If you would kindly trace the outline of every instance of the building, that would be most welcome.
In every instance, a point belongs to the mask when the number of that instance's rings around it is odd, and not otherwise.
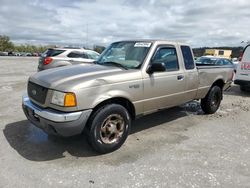
[[[222,57],[230,59],[231,58],[232,50],[215,49],[205,49],[205,54],[203,55],[209,55],[213,56]]]

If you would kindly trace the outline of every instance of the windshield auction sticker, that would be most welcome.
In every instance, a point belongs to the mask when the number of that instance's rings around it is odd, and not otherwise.
[[[136,43],[135,43],[134,47],[150,47],[151,45],[151,43],[147,42],[138,42]]]

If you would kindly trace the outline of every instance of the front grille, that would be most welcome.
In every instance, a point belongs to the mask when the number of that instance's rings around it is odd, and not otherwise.
[[[40,103],[40,104],[44,104],[45,102],[45,101],[47,94],[48,89],[42,86],[36,84],[32,82],[29,82],[28,85],[28,96],[32,99]]]

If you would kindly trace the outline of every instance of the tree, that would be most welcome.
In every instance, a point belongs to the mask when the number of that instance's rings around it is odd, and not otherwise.
[[[0,51],[13,51],[14,49],[14,44],[11,42],[9,37],[4,35],[0,35]]]
[[[101,54],[105,49],[105,47],[104,46],[94,45],[94,46],[93,50]]]

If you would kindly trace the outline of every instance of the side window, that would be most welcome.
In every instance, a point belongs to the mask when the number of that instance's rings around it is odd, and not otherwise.
[[[167,72],[168,71],[175,71],[179,70],[178,57],[177,59],[176,49],[173,47],[159,47],[152,60],[153,63],[162,63],[165,67]]]
[[[74,52],[70,52],[67,56],[67,57],[74,58],[79,58],[83,55],[81,53],[74,51],[76,52],[72,51]]]
[[[81,55],[82,58],[90,59],[87,54],[83,53]]]
[[[194,63],[194,61],[190,47],[186,46],[181,46],[181,49],[183,56],[185,67],[186,70],[190,70],[195,68]]]
[[[224,51],[223,50],[219,50],[218,55],[224,55]]]

